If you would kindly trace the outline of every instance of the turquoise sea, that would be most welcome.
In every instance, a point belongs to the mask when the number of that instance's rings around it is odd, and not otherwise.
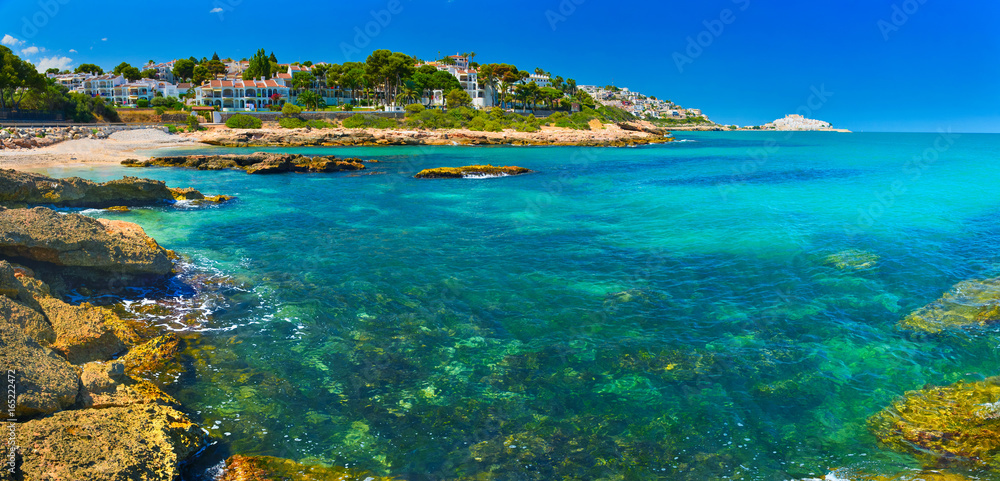
[[[1000,276],[999,135],[937,134],[705,132],[676,134],[681,143],[634,148],[436,147],[245,149],[203,148],[197,152],[280,151],[378,160],[362,174],[257,175],[158,168],[49,168],[46,174],[104,180],[135,174],[210,193],[236,195],[238,201],[212,209],[161,208],[87,214],[136,222],[161,243],[189,259],[188,276],[198,272],[235,279],[236,285],[211,292],[185,287],[144,295],[186,310],[184,319],[170,313],[155,318],[169,328],[200,332],[188,341],[186,371],[166,388],[220,441],[188,468],[187,480],[204,480],[229,453],[260,454],[362,469],[407,480],[480,479],[521,480],[584,479],[768,480],[819,477],[841,468],[889,474],[919,466],[912,456],[878,445],[865,420],[911,389],[1000,375],[1000,331],[990,328],[923,335],[899,329],[896,322],[965,279]],[[493,179],[417,180],[411,176],[423,168],[481,163],[527,166],[537,174]],[[854,248],[879,257],[871,267],[844,270],[826,262],[826,256]]]

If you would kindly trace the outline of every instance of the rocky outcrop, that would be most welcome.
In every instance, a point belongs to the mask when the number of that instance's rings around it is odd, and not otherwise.
[[[978,327],[1000,322],[1000,278],[982,280],[970,280],[959,282],[937,300],[919,309],[900,321],[899,326],[905,329],[933,333],[938,333],[948,329]]]
[[[92,362],[84,365],[81,377],[82,386],[80,399],[83,407],[88,408],[103,408],[115,406],[123,406],[152,403],[167,406],[178,406],[177,401],[172,397],[164,393],[150,381],[130,376],[126,373],[125,365],[120,362]]]
[[[226,460],[224,471],[216,481],[268,481],[272,480],[295,481],[346,480],[387,481],[394,478],[381,477],[362,470],[300,463],[287,459],[265,456],[254,456],[234,455]]]
[[[64,179],[55,179],[40,174],[10,170],[0,170],[0,205],[53,205],[67,207],[145,206],[173,202],[175,198],[171,190],[161,181],[131,177],[99,183],[76,177]]]
[[[880,441],[897,450],[914,454],[921,458],[925,466],[944,466],[958,464],[971,466],[1000,468],[1000,377],[993,377],[980,382],[960,382],[946,387],[930,387],[917,391],[908,392],[890,407],[869,418],[869,427]]]
[[[259,147],[278,146],[282,147],[313,146],[468,145],[535,145],[558,146],[628,146],[670,142],[672,138],[655,128],[647,128],[638,123],[633,130],[625,130],[615,125],[598,132],[559,128],[544,128],[536,132],[517,132],[510,130],[499,132],[475,131],[464,129],[412,130],[390,129],[318,129],[309,131],[298,129],[263,129],[249,130],[215,129],[197,134],[195,139],[208,144],[229,147]]]
[[[243,170],[250,174],[270,174],[292,172],[311,172],[315,173],[363,170],[365,167],[362,160],[356,158],[342,159],[321,156],[311,157],[294,154],[282,154],[258,152],[253,154],[199,155],[168,157],[157,157],[144,161],[130,159],[122,162],[124,166],[135,167],[162,166],[191,168],[201,170]],[[184,195],[186,199],[193,198],[175,190],[175,196]]]
[[[163,275],[171,272],[172,264],[167,251],[146,235],[140,226],[126,222],[92,218],[76,214],[63,215],[41,207],[32,209],[0,209],[0,256],[16,257],[63,266],[76,266],[129,275]]]
[[[76,400],[79,390],[79,380],[74,369],[67,361],[51,350],[39,344],[17,327],[9,324],[0,323],[0,355],[8,369],[15,371],[16,387],[15,416],[20,417],[51,413],[71,406]]]
[[[57,336],[51,347],[62,354],[73,364],[80,364],[97,360],[109,359],[116,354],[122,352],[126,347],[139,341],[138,335],[109,310],[85,304],[73,306],[53,297],[39,299],[43,311]]]
[[[447,167],[428,169],[422,170],[413,177],[418,178],[433,179],[444,178],[474,178],[511,176],[532,173],[532,170],[520,167],[512,166],[506,166],[498,167],[490,165],[470,165],[472,166],[454,167]]]
[[[23,461],[19,468],[25,479],[109,481],[139,480],[152,481],[174,481],[179,475],[179,463],[202,448],[205,443],[204,432],[182,413],[173,408],[154,404],[140,404],[121,407],[62,411],[45,418],[29,421],[18,426],[17,437]]]

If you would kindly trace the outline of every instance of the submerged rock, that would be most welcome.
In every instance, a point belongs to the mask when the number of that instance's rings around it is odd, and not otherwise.
[[[91,218],[77,214],[61,215],[49,209],[39,207],[31,209],[0,209],[0,255],[22,258],[64,266],[73,266],[99,269],[105,271],[133,275],[165,275],[171,271],[172,263],[166,250],[160,246],[137,225],[121,221]]]
[[[197,452],[205,443],[203,430],[174,408],[149,404],[131,406],[63,411],[47,417],[18,425],[17,438],[23,461],[19,468],[24,479],[80,480],[97,481],[143,480],[148,481],[174,481],[179,475],[179,463]]]
[[[832,265],[840,269],[860,270],[874,267],[877,263],[880,257],[873,253],[857,249],[849,249],[827,256],[824,260],[824,264]]]
[[[364,471],[340,467],[331,467],[319,465],[302,464],[291,460],[267,456],[254,456],[234,455],[226,460],[225,472],[215,481],[268,481],[272,480],[295,481],[331,481],[342,480],[373,481],[390,480],[391,478],[377,476]]]
[[[79,380],[73,367],[53,351],[40,345],[16,326],[0,322],[0,359],[4,360],[5,368],[16,371],[16,405],[14,415],[18,417],[51,413],[68,407],[75,402],[79,391]]]
[[[472,166],[454,167],[447,167],[428,169],[422,170],[413,177],[418,178],[457,178],[480,177],[496,177],[520,175],[534,172],[525,168],[513,166],[504,166],[500,167],[489,165],[470,165]]]
[[[174,201],[173,197],[163,181],[131,177],[99,183],[76,177],[64,179],[56,179],[39,174],[12,170],[0,170],[0,204],[48,204],[67,207],[99,207],[152,205]]]
[[[1000,321],[1000,278],[981,280],[966,280],[955,285],[939,299],[915,311],[898,323],[904,329],[934,333],[938,333],[950,328],[980,327]]]
[[[960,382],[946,387],[930,387],[917,391],[908,392],[890,407],[872,416],[868,421],[871,431],[882,442],[897,450],[913,453],[928,466],[941,466],[960,463],[976,466],[1000,468],[1000,377],[993,377],[980,382]]]
[[[288,154],[258,152],[250,154],[199,155],[165,157],[156,157],[146,161],[131,159],[121,162],[128,167],[138,167],[161,166],[191,168],[201,170],[243,170],[250,174],[267,174],[293,172],[331,172],[363,170],[365,167],[361,160],[356,158],[338,159],[331,157],[310,157],[297,154]],[[179,191],[175,190],[175,196]]]

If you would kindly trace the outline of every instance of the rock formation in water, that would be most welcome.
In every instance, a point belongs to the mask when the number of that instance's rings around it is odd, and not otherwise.
[[[14,206],[29,205],[53,205],[63,207],[107,207],[118,206],[125,207],[146,206],[173,202],[176,198],[174,193],[177,189],[170,189],[161,181],[131,177],[99,183],[76,177],[64,179],[55,179],[40,174],[10,170],[0,170],[0,205]],[[205,200],[205,196],[192,189],[186,189],[196,195]]]
[[[128,167],[140,167],[159,166],[191,168],[201,170],[243,170],[250,174],[270,174],[292,172],[305,172],[320,173],[365,170],[362,159],[353,158],[341,159],[320,156],[312,157],[295,154],[283,154],[258,152],[250,154],[199,155],[164,157],[157,157],[144,161],[129,159],[121,163]]]
[[[534,172],[532,170],[520,167],[514,166],[470,165],[472,166],[454,167],[446,167],[427,169],[421,171],[413,177],[418,178],[433,179],[446,178],[488,177],[496,177],[520,175]]]
[[[869,418],[869,426],[874,435],[882,442],[896,450],[913,453],[927,466],[946,466],[962,464],[972,467],[1000,467],[1000,377],[994,377],[978,382],[959,382],[945,387],[928,387],[921,390],[908,392],[890,407]]]
[[[932,333],[938,333],[948,329],[959,328],[980,327],[1000,321],[1000,278],[982,280],[970,280],[959,282],[937,300],[913,312],[899,323],[900,327],[910,330]]]

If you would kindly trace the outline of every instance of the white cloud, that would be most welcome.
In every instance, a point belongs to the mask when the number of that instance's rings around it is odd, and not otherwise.
[[[219,7],[218,7],[211,9],[209,13],[218,13],[223,12],[223,8]]]
[[[71,49],[70,48],[69,53],[77,53],[77,50],[73,49]]]
[[[33,55],[39,53],[39,52],[44,49],[38,49],[40,48],[36,46],[32,46],[21,50],[21,54],[26,56],[29,55]]]
[[[102,38],[101,41],[106,41],[109,39],[105,37],[106,38]]]
[[[6,45],[11,47],[18,46],[24,43],[24,42],[6,33],[1,40],[0,38],[0,44]]]
[[[50,68],[58,68],[61,70],[67,69],[72,63],[72,59],[67,57],[52,56],[54,57],[44,57],[37,63],[36,68],[39,72],[44,72]]]

